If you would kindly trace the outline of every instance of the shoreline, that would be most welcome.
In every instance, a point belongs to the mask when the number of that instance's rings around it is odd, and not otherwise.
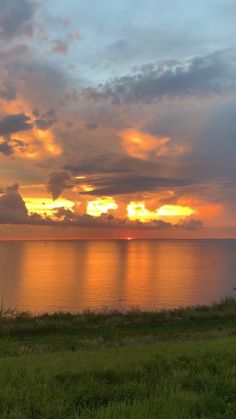
[[[116,312],[96,313],[87,311],[81,314],[58,313],[35,316],[25,313],[7,312],[1,311],[0,322],[0,417],[10,419],[124,419],[187,419],[201,418],[212,419],[236,417],[236,398],[235,394],[236,382],[236,299],[230,298],[210,306],[201,306],[155,312],[132,311],[125,313]]]
[[[180,338],[185,339],[198,336],[205,336],[208,334],[216,335],[229,334],[236,325],[236,299],[229,297],[211,305],[201,305],[186,307],[182,307],[168,310],[166,309],[155,311],[143,311],[139,309],[121,311],[115,310],[93,311],[87,310],[80,313],[63,312],[47,313],[34,315],[28,312],[19,312],[8,309],[4,309],[3,304],[0,308],[0,338],[9,337],[20,338],[23,336],[26,340],[34,335],[34,340],[45,340],[48,335],[52,335],[68,337],[72,335],[80,342],[80,346],[89,347],[91,342],[91,347],[96,347],[95,341],[98,347],[109,341],[109,346],[123,345],[128,339],[144,342],[147,340],[163,340]]]

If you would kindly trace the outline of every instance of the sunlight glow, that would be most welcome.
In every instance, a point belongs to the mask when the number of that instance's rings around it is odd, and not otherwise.
[[[114,199],[111,197],[102,197],[104,198],[99,198],[93,201],[89,201],[87,204],[87,214],[96,217],[98,217],[103,214],[108,213],[108,211],[118,209],[118,206]]]
[[[193,215],[196,211],[192,208],[178,205],[164,205],[154,211],[151,211],[145,207],[145,202],[137,202],[131,201],[127,207],[128,218],[133,221],[137,220],[144,223],[149,222],[156,220],[170,221],[172,220],[177,221],[189,216]]]
[[[151,156],[150,155],[158,157],[176,156],[190,151],[190,149],[184,145],[174,144],[171,138],[167,137],[151,135],[151,134],[136,130],[137,129],[130,129],[119,132],[119,135],[122,141],[123,146],[126,152],[131,156],[136,158],[145,159]]]
[[[193,215],[195,212],[192,208],[184,206],[176,205],[164,205],[158,209],[157,210],[157,215],[160,217],[164,216],[167,217],[185,217]]]
[[[133,201],[128,204],[127,208],[128,218],[133,221],[138,220],[142,222],[149,222],[158,218],[156,211],[149,211],[145,206],[145,202],[135,202]]]
[[[42,215],[52,216],[53,215],[53,211],[60,208],[63,208],[72,210],[75,204],[71,201],[63,198],[59,198],[57,201],[53,201],[53,200],[49,198],[37,197],[24,197],[24,200],[29,213],[36,213]]]
[[[81,185],[81,189],[85,192],[90,192],[94,190],[94,187],[93,186],[88,184],[83,184],[85,185]]]
[[[128,154],[133,157],[143,159],[147,158],[151,152],[159,156],[164,155],[168,152],[166,146],[170,141],[170,138],[164,137],[156,137],[152,135],[133,129],[129,129],[121,132],[120,134],[123,144],[123,146]]]

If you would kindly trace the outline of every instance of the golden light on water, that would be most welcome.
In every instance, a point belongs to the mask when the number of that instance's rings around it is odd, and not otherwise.
[[[95,200],[87,202],[87,214],[96,217],[98,217],[103,214],[108,213],[108,211],[113,210],[117,210],[118,208],[118,206],[114,199],[111,197],[105,197],[103,198],[99,198]]]
[[[227,265],[225,259],[227,252],[222,255],[222,245],[197,244],[193,241],[184,242],[180,245],[175,241],[161,241],[132,240],[128,246],[124,246],[119,240],[107,241],[85,240],[87,241],[49,241],[46,245],[39,241],[16,243],[6,246],[0,241],[0,256],[1,276],[6,285],[6,304],[10,307],[35,313],[43,312],[68,311],[83,311],[89,307],[94,310],[99,310],[105,307],[124,309],[138,307],[145,309],[165,307],[167,308],[201,303],[200,298],[219,299],[222,294],[222,290],[227,290],[227,281],[222,280]],[[207,249],[212,249],[208,253],[208,265],[203,261]],[[229,263],[234,261],[234,251],[230,256]]]

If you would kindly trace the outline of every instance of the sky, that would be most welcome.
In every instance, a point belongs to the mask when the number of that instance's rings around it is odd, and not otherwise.
[[[236,238],[236,47],[236,2],[232,0],[120,0],[116,2],[105,0],[0,0],[0,239],[133,238]]]

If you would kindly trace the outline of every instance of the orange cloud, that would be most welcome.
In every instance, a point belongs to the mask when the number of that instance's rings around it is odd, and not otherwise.
[[[176,146],[172,145],[172,140],[168,137],[162,137],[156,136],[133,129],[130,129],[119,132],[119,136],[122,140],[122,144],[126,152],[131,156],[136,158],[145,159],[149,157],[151,153],[159,157],[163,157],[172,155],[173,156],[185,153],[190,150],[185,146]]]
[[[30,159],[42,159],[46,157],[51,157],[60,155],[62,152],[61,148],[56,142],[53,131],[50,129],[45,129],[43,130],[36,127],[33,127],[30,131],[20,132],[14,134],[11,139],[8,140],[9,145],[14,149],[14,153],[17,157],[21,158]],[[26,115],[33,121],[34,119],[30,106],[23,98],[18,98],[14,101],[4,103],[4,114],[15,114],[22,113]]]
[[[183,205],[187,205],[195,208],[200,218],[204,220],[209,225],[211,225],[218,224],[222,217],[223,211],[223,205],[219,203],[213,203],[203,200],[202,199],[189,196],[189,197],[183,196],[185,197],[180,197],[182,198],[178,200],[178,204]]]
[[[62,151],[60,146],[56,143],[53,132],[50,130],[41,130],[37,128],[34,128],[30,131],[26,132],[22,132],[15,134],[13,140],[9,140],[9,144],[12,144],[16,156],[21,158],[32,159],[41,159],[45,157],[54,156],[60,155]],[[16,146],[16,140],[22,142],[22,145]]]

